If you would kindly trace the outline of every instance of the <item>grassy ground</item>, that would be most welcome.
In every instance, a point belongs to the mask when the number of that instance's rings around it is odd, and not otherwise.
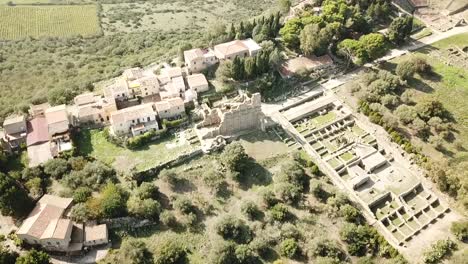
[[[287,146],[275,135],[271,132],[267,133],[256,131],[241,137],[240,140],[245,149],[247,154],[257,160],[263,160],[279,155],[285,154],[289,150]]]
[[[100,28],[97,13],[97,9],[96,5],[75,5],[71,6],[18,6],[12,7],[4,6],[0,6],[0,23],[2,26],[0,29],[0,39],[5,40],[13,40],[22,39],[26,37],[70,37],[79,35],[84,36],[94,36],[100,34]]]
[[[104,136],[104,132],[100,130],[83,130],[79,136],[78,148],[83,155],[87,155],[95,158],[115,167],[118,170],[124,171],[134,168],[138,170],[142,170],[147,169],[156,165],[170,160],[185,152],[192,150],[194,148],[187,143],[180,140],[175,136],[171,136],[154,143],[150,144],[143,148],[138,150],[131,150],[117,146],[107,141]]]
[[[454,127],[456,141],[445,142],[444,146],[447,151],[440,153],[428,145],[424,145],[425,150],[434,157],[438,158],[442,156],[464,160],[468,160],[468,153],[464,151],[468,149],[468,106],[466,103],[468,100],[468,72],[466,58],[460,57],[453,57],[448,54],[447,48],[465,47],[468,42],[468,34],[462,34],[438,42],[429,47],[417,51],[413,55],[425,58],[431,65],[436,74],[436,78],[424,78],[417,76],[409,82],[409,86],[414,90],[415,94],[413,98],[416,102],[426,96],[434,96],[443,103],[444,107],[452,114],[455,120]],[[412,55],[407,55],[391,61],[395,64],[406,59]],[[464,150],[455,149],[454,142],[458,142],[462,144]]]

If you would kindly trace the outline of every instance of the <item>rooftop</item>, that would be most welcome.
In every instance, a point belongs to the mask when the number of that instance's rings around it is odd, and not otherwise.
[[[100,225],[86,225],[85,228],[85,242],[89,241],[98,240],[106,240],[108,239],[108,235],[107,226],[104,224]]]
[[[45,112],[46,119],[48,124],[52,124],[66,121],[67,123],[68,121],[67,107],[64,103],[63,105],[59,105],[54,107],[48,108]]]
[[[4,120],[3,125],[4,127],[10,125],[18,123],[25,122],[25,116],[23,115],[11,115]]]
[[[184,51],[184,57],[185,61],[191,61],[197,58],[202,58],[204,53],[202,49],[198,48],[195,49],[191,49],[191,50]]]
[[[88,93],[81,94],[75,97],[74,99],[74,103],[77,105],[81,105],[90,104],[95,102],[95,96],[92,92],[88,92]]]
[[[152,103],[145,103],[147,104],[143,104],[130,107],[113,112],[111,115],[112,122],[117,123],[122,123],[137,119],[148,116],[149,115],[155,114],[155,109],[153,108],[154,104]]]
[[[28,133],[27,138],[27,146],[42,142],[45,142],[49,140],[48,128],[47,123],[45,117],[39,116],[38,116],[27,122],[27,128]]]
[[[170,68],[165,68],[161,69],[161,74],[165,76],[170,78],[174,78],[177,77],[182,76],[182,71],[181,67],[172,67]]]
[[[233,41],[221,44],[215,46],[215,49],[223,55],[225,56],[229,56],[235,54],[248,51],[249,49],[248,47],[243,41],[239,40],[235,40]]]
[[[194,74],[192,75],[187,76],[187,81],[189,88],[201,86],[208,85],[208,82],[204,74]]]

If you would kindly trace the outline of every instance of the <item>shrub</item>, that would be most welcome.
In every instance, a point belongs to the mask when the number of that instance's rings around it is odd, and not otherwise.
[[[457,247],[456,243],[452,241],[449,239],[445,240],[440,240],[433,244],[431,246],[427,251],[425,251],[423,259],[424,263],[428,264],[432,264],[439,263],[446,257],[451,255],[452,251],[456,249]]]
[[[49,264],[50,262],[50,258],[48,254],[42,251],[38,251],[34,249],[32,249],[24,255],[21,256],[16,259],[16,264]]]
[[[249,227],[245,225],[243,221],[235,218],[231,216],[226,216],[220,220],[215,226],[216,232],[226,240],[232,240],[238,243],[245,243],[250,241],[252,237],[251,231]]]
[[[468,221],[459,221],[461,222],[456,222],[452,223],[451,229],[450,229],[451,231],[460,241],[465,242],[468,240]]]
[[[184,214],[195,213],[195,207],[192,203],[187,197],[183,196],[177,196],[173,203],[174,208]]]
[[[378,234],[377,234],[375,230],[367,226],[360,226],[353,224],[345,224],[340,232],[341,239],[348,243],[348,251],[351,255],[356,256],[361,256],[365,255],[368,251],[376,248],[377,242],[375,239]]]
[[[298,202],[302,197],[302,191],[301,193],[302,188],[298,186],[288,182],[282,182],[274,184],[275,192],[280,199],[284,202],[290,204],[294,204]]]
[[[162,129],[158,130],[151,130],[147,132],[142,135],[135,136],[131,138],[130,138],[125,142],[125,146],[130,149],[136,149],[141,147],[155,140],[167,135],[167,130],[164,126]]]
[[[142,199],[137,196],[132,196],[127,202],[127,204],[128,212],[133,215],[140,218],[147,219],[157,220],[159,218],[159,214],[161,209],[161,205],[156,201],[152,199],[148,198],[149,199]]]
[[[319,239],[321,240],[314,241],[308,253],[312,256],[315,257],[327,257],[332,259],[336,261],[345,260],[343,259],[347,256],[344,252],[335,241],[330,240],[326,239]]]
[[[168,241],[164,243],[163,244],[163,245],[159,247],[157,254],[156,254],[154,263],[157,264],[180,264],[189,263],[187,256],[188,250],[179,243],[176,241]]]
[[[54,159],[47,161],[44,165],[44,172],[51,177],[55,179],[60,179],[68,170],[68,163],[66,160],[59,158],[55,159]]]
[[[242,172],[246,167],[249,161],[249,158],[245,152],[245,150],[242,145],[238,142],[235,142],[228,145],[227,145],[220,156],[220,160],[224,166],[230,170],[238,172]]]
[[[282,222],[286,221],[290,216],[290,214],[289,210],[286,205],[282,204],[276,204],[270,209],[270,213],[273,220],[277,221]]]
[[[358,223],[362,222],[362,216],[359,211],[359,210],[354,207],[354,206],[347,204],[343,206],[340,209],[341,216],[343,216],[346,221],[349,222]]]
[[[127,198],[123,190],[118,186],[110,182],[104,189],[100,197],[100,201],[103,217],[108,218],[120,217],[125,215],[126,209],[126,200]]]
[[[272,190],[268,189],[263,189],[260,193],[262,200],[266,207],[270,208],[270,207],[275,205],[278,201],[275,196],[274,192]]]
[[[159,190],[157,186],[153,183],[149,182],[144,182],[137,188],[136,192],[136,196],[137,196],[141,199],[156,199],[158,198]]]
[[[247,245],[238,245],[235,250],[235,255],[238,263],[241,264],[253,264],[258,263],[258,258],[253,250]]]
[[[259,210],[257,206],[254,202],[250,201],[245,201],[241,206],[241,212],[249,219],[253,219],[259,214]]]
[[[224,242],[223,240],[223,242],[215,244],[212,251],[210,255],[210,263],[217,264],[232,264],[237,262],[237,258],[235,253],[236,247],[235,243],[229,242]]]
[[[299,252],[299,246],[295,239],[287,239],[280,243],[280,255],[289,258],[294,258]]]
[[[78,190],[77,188],[73,194],[73,201],[76,203],[83,203],[87,201],[88,199],[92,194],[92,190],[88,187],[79,187]]]
[[[165,210],[160,215],[160,222],[166,226],[169,227],[175,227],[177,224],[177,220],[173,213],[169,211]]]
[[[81,223],[88,221],[90,218],[90,214],[88,206],[84,203],[76,203],[71,209],[71,218],[76,221],[79,222],[83,222]]]
[[[170,170],[164,169],[159,174],[159,178],[165,182],[168,183],[170,188],[173,189],[175,188],[180,181],[180,179],[179,177],[174,170]]]

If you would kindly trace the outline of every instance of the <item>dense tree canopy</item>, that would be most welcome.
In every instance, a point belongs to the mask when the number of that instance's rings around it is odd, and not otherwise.
[[[8,176],[0,172],[0,210],[2,214],[10,216],[19,217],[23,216],[28,213],[32,206],[32,200],[28,196],[27,192],[16,182]]]

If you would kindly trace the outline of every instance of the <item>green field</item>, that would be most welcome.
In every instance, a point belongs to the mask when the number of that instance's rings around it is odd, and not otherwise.
[[[41,37],[71,37],[79,35],[84,36],[92,36],[99,35],[101,31],[97,14],[97,5],[61,5],[59,6],[17,6],[13,7],[5,6],[0,6],[0,23],[2,26],[0,29],[0,40],[15,40],[30,37],[38,38]]]
[[[80,133],[79,137],[78,148],[82,155],[93,157],[103,162],[112,166],[118,170],[128,170],[134,168],[138,170],[142,170],[150,168],[156,165],[170,160],[185,152],[189,152],[193,147],[187,143],[180,142],[173,136],[148,145],[141,149],[137,150],[130,150],[126,148],[120,147],[108,142],[104,135],[104,132],[100,130],[85,130]]]

